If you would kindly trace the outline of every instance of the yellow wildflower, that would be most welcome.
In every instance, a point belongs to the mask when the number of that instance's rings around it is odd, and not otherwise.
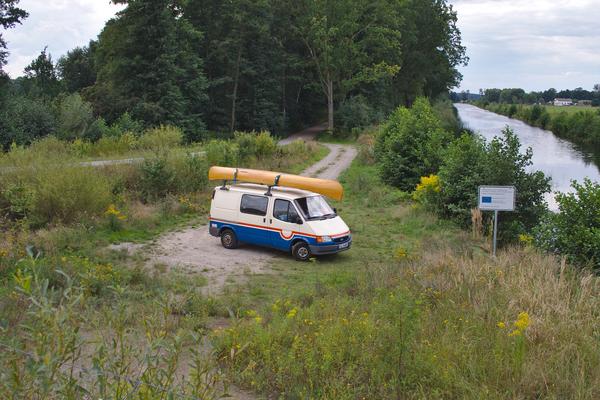
[[[516,329],[514,330],[510,333],[508,335],[509,337],[518,336],[519,336],[523,333],[520,330]]]
[[[520,234],[519,237],[519,242],[525,245],[530,245],[532,244],[534,239],[533,236],[526,234]]]
[[[521,312],[518,316],[517,320],[514,323],[515,328],[519,330],[519,331],[523,331],[528,327],[530,323],[530,319],[528,313],[526,312]]]
[[[294,318],[296,315],[298,310],[295,307],[291,309],[287,314],[287,318]]]
[[[501,329],[505,329],[506,328],[506,324],[503,322],[501,321],[497,323],[497,327]]]
[[[399,260],[403,259],[408,257],[408,253],[406,249],[402,248],[398,248],[395,252],[394,257]]]

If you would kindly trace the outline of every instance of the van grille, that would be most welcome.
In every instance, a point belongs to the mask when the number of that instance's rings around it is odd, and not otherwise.
[[[349,240],[349,235],[341,237],[335,238],[332,240],[337,243],[341,243],[345,242]]]

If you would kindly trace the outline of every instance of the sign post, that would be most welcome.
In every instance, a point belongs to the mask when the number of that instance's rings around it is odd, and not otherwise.
[[[479,186],[479,194],[478,203],[480,211],[494,211],[493,244],[493,256],[496,257],[497,241],[498,215],[499,211],[515,211],[516,195],[516,188],[513,186]]]

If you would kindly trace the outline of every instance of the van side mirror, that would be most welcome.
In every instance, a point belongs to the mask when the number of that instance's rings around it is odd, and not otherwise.
[[[337,208],[333,208],[334,213],[337,214],[338,212]]]
[[[298,216],[298,218],[297,216],[294,222],[295,224],[302,225],[303,223],[302,219],[300,219],[302,218]]]

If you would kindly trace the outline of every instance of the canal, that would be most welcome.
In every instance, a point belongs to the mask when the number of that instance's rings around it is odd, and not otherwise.
[[[527,125],[523,122],[490,112],[468,104],[456,103],[455,107],[464,126],[479,134],[489,141],[495,136],[501,135],[501,131],[508,125],[512,128],[521,141],[523,152],[528,146],[533,149],[532,169],[540,170],[552,178],[552,192],[571,192],[570,185],[572,179],[581,182],[587,177],[594,181],[600,182],[600,169],[592,162],[593,156],[573,144],[557,137],[552,132]],[[547,194],[547,200],[551,210],[557,210],[557,205],[554,199],[554,194]]]

